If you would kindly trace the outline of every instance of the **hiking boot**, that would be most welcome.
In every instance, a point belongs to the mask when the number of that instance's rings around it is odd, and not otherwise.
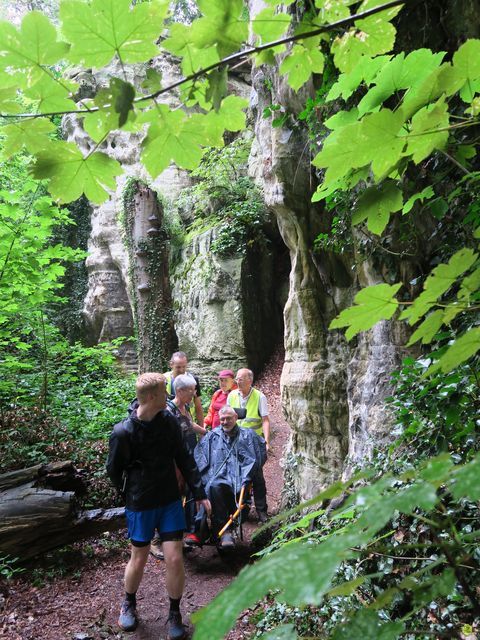
[[[199,537],[194,533],[190,533],[184,536],[184,544],[187,546],[192,547],[196,547],[201,546],[201,541]]]
[[[167,636],[168,640],[182,640],[186,637],[187,633],[187,629],[185,625],[183,625],[181,615],[179,611],[170,611],[167,621]]]
[[[162,548],[162,544],[160,540],[161,539],[154,539],[151,544],[150,550],[150,554],[155,558],[160,560],[164,560],[164,554]]]
[[[219,549],[224,550],[229,550],[234,548],[235,544],[234,539],[232,534],[226,531],[220,539],[219,538],[218,545]]]
[[[258,521],[263,524],[267,522],[268,520],[268,514],[266,510],[257,510],[257,513]]]
[[[138,618],[135,604],[125,599],[121,607],[120,614],[118,620],[118,624],[121,629],[125,631],[134,631],[138,625]]]

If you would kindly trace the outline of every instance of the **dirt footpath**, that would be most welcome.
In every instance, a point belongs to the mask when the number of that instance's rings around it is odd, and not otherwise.
[[[11,580],[7,589],[0,589],[0,637],[10,640],[97,640],[109,638],[140,640],[158,640],[166,637],[165,624],[168,612],[168,598],[164,584],[165,567],[162,561],[150,557],[137,598],[141,622],[136,632],[127,634],[120,631],[116,624],[120,604],[123,597],[123,574],[128,555],[128,543],[123,541],[121,550],[108,537],[102,540],[94,540],[79,546],[73,552],[74,559],[65,569],[66,575],[58,577],[41,586],[34,586],[35,574]],[[215,547],[208,545],[185,554],[186,587],[182,603],[184,621],[189,621],[190,614],[206,604],[236,576],[242,567],[250,561],[249,537],[257,527],[255,513],[252,509],[252,514],[244,527],[244,541],[239,543],[237,549],[227,557],[220,557]],[[289,436],[289,428],[282,416],[280,406],[279,380],[284,359],[279,351],[272,359],[255,385],[265,393],[269,401],[272,427],[272,452],[264,468],[270,513],[277,511],[283,484],[283,472],[280,466],[282,453]],[[243,615],[228,640],[242,640],[252,633],[248,614]]]

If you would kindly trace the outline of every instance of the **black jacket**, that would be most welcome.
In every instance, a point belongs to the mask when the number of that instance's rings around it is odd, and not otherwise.
[[[124,474],[126,474],[125,494],[127,508],[134,511],[141,511],[168,504],[180,498],[175,468],[175,463],[183,474],[196,500],[206,497],[194,458],[187,450],[183,442],[180,427],[176,418],[166,411],[160,411],[150,423],[139,420],[135,408],[129,417],[115,426],[110,437],[107,465],[107,473],[119,492],[123,490]]]

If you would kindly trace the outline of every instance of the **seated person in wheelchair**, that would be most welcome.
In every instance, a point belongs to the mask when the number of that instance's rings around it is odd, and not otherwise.
[[[219,410],[220,422],[220,427],[208,433],[197,445],[194,452],[194,456],[201,475],[205,490],[212,506],[212,513],[211,517],[213,533],[216,537],[228,520],[230,515],[235,512],[242,487],[246,487],[250,484],[255,473],[266,461],[266,449],[265,440],[252,429],[237,426],[238,414],[232,407],[226,405]],[[234,540],[230,531],[226,531],[217,542],[220,548],[230,548],[234,546]],[[245,508],[239,517],[246,517]]]

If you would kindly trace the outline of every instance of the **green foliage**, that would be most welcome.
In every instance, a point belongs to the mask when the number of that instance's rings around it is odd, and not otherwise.
[[[478,500],[479,455],[465,465],[454,465],[447,453],[396,475],[385,473],[378,480],[357,488],[352,481],[342,484],[340,488],[348,497],[341,507],[322,518],[320,526],[309,534],[280,545],[255,564],[242,570],[237,579],[196,616],[195,638],[223,638],[243,608],[250,607],[270,590],[275,592],[275,599],[291,606],[313,605],[343,610],[343,615],[324,621],[323,634],[327,628],[332,638],[358,638],[360,633],[366,637],[396,639],[410,630],[417,631],[419,623],[427,619],[425,610],[433,599],[456,598],[463,608],[462,619],[474,616],[478,604],[463,585],[475,583],[476,568],[469,565],[467,578],[464,567],[459,571],[457,556],[459,549],[466,555],[474,551],[473,526],[479,523],[478,510],[474,509],[474,518],[467,516],[460,500]],[[377,566],[375,572],[370,572],[372,565],[391,555],[398,556],[397,561],[411,559],[405,550],[396,545],[406,536],[413,540],[408,546],[408,553],[418,555],[418,562],[405,565],[394,577],[393,589],[389,578],[392,568]],[[412,533],[423,523],[428,523],[429,530],[420,540],[404,532],[408,522]],[[297,524],[299,529],[307,526],[303,516]],[[320,494],[315,501],[320,503],[325,494]]]
[[[198,234],[215,227],[215,237],[210,250],[221,257],[243,254],[250,248],[260,249],[266,245],[267,241],[264,231],[267,220],[266,212],[260,192],[251,179],[246,176],[247,163],[251,142],[248,137],[240,137],[220,150],[213,149],[205,154],[200,165],[191,175],[198,180],[194,186],[183,190],[175,203],[175,207],[169,214],[170,218],[178,216],[186,220],[194,218],[187,228],[186,241]]]

